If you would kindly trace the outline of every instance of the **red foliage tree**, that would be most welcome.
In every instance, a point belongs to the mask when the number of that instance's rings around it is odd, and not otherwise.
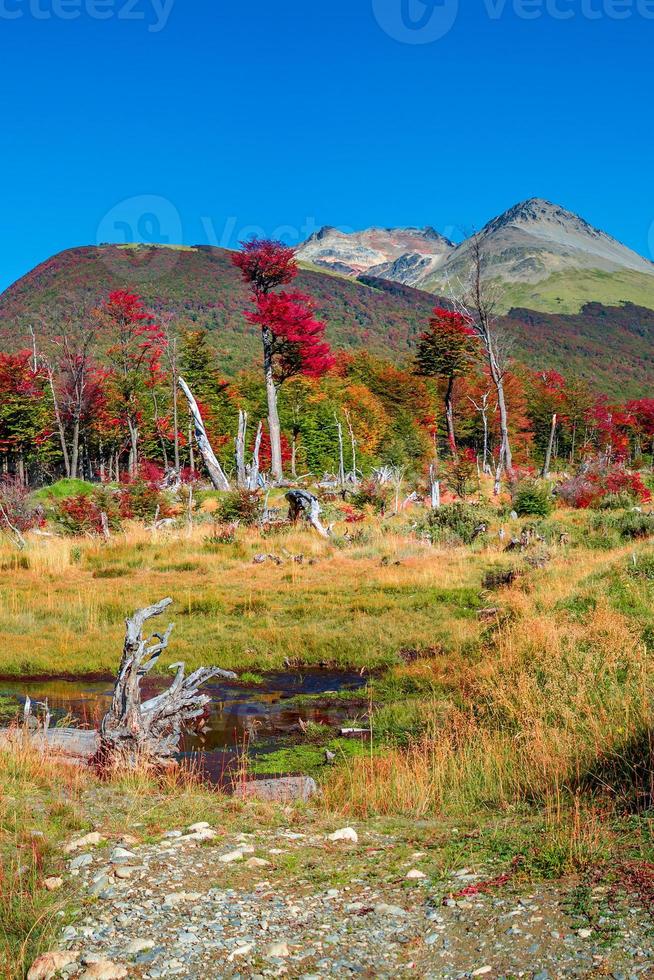
[[[278,387],[286,380],[300,372],[316,378],[329,369],[334,363],[328,344],[323,341],[325,327],[315,316],[315,311],[310,298],[301,293],[272,292],[278,287],[290,283],[298,273],[294,250],[279,242],[256,239],[242,244],[242,251],[234,255],[233,262],[251,288],[255,310],[245,315],[249,322],[260,327],[263,347],[263,364],[268,406],[268,422],[271,450],[271,470],[276,481],[283,479],[283,465],[280,427],[277,401]]]

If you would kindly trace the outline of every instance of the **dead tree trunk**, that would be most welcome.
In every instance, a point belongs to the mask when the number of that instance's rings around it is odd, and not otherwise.
[[[552,418],[552,422],[549,441],[545,456],[544,463],[541,474],[542,478],[546,479],[549,475],[552,457],[553,448],[557,425],[557,414],[554,414]]]
[[[246,468],[246,488],[251,491],[256,491],[259,486],[260,465],[259,458],[261,444],[263,431],[263,424],[260,420],[258,427],[253,450],[252,462]]]
[[[235,460],[237,476],[237,480],[239,489],[243,489],[247,488],[247,483],[245,459],[245,446],[247,431],[247,413],[239,408],[238,431],[235,441]]]
[[[157,633],[144,639],[142,634],[145,623],[150,619],[159,615],[173,602],[169,597],[151,606],[136,611],[132,617],[126,620],[126,632],[122,658],[110,709],[103,719],[101,727],[101,756],[109,761],[122,760],[131,765],[138,765],[149,760],[156,764],[168,764],[179,748],[180,739],[184,731],[203,728],[204,710],[211,699],[197,690],[211,678],[218,675],[234,680],[237,675],[217,668],[201,668],[185,678],[183,662],[171,666],[177,669],[174,681],[162,694],[142,703],[140,686],[142,678],[154,668],[161,654],[167,646],[174,624],[169,625],[163,634]]]
[[[188,402],[195,429],[196,442],[203,458],[212,483],[216,490],[230,490],[230,484],[210,444],[197,403],[184,379],[179,376],[178,384]]]
[[[289,503],[289,520],[295,523],[302,515],[306,520],[324,538],[331,538],[331,528],[326,528],[322,523],[320,519],[321,510],[319,502],[315,496],[307,491],[303,490],[292,490],[286,493],[286,498]]]

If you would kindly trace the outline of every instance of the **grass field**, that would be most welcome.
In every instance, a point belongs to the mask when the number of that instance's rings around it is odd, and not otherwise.
[[[654,676],[654,551],[650,540],[631,537],[630,514],[559,511],[545,521],[532,521],[538,536],[524,553],[505,553],[506,541],[527,522],[493,518],[487,535],[470,546],[429,545],[411,531],[420,510],[382,521],[371,517],[350,531],[359,538],[348,542],[340,525],[336,545],[299,528],[263,538],[258,530],[239,528],[234,543],[217,544],[210,521],[170,532],[151,532],[135,525],[104,545],[93,539],[33,536],[22,553],[5,541],[0,548],[0,672],[6,675],[115,673],[121,649],[124,617],[137,607],[171,594],[176,627],[165,662],[212,663],[251,673],[288,662],[376,668],[369,677],[371,744],[321,771],[324,795],[308,814],[301,806],[292,818],[305,825],[348,819],[393,829],[400,839],[430,838],[438,862],[469,861],[490,851],[507,863],[518,861],[525,878],[549,877],[611,866],[618,859],[652,860],[651,708]],[[65,919],[68,906],[42,889],[43,877],[62,868],[61,841],[79,829],[102,829],[108,833],[139,825],[141,836],[196,818],[239,827],[280,819],[279,810],[237,802],[196,783],[129,776],[102,783],[87,773],[64,769],[23,749],[0,759],[0,853],[2,857],[0,961],[27,964]],[[514,583],[503,587],[487,579],[489,571],[516,570]],[[253,564],[254,555],[275,554],[283,563]],[[454,852],[449,826],[465,831]],[[508,532],[503,543],[496,534],[501,524]],[[6,977],[22,975],[7,965]]]

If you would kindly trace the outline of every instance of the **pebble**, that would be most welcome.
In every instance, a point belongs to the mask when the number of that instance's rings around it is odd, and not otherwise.
[[[236,850],[234,851],[228,852],[219,856],[218,860],[222,863],[231,863],[243,860],[243,850]]]
[[[64,882],[62,878],[58,877],[50,877],[44,880],[43,884],[46,890],[51,892],[59,889],[63,886]]]
[[[88,846],[94,846],[104,841],[104,839],[98,832],[92,832],[69,843],[64,849],[65,853],[72,853],[75,851]]]
[[[422,880],[427,878],[427,875],[421,871],[417,869],[412,869],[407,873],[406,878],[410,880]]]
[[[100,960],[90,964],[78,980],[119,980],[128,976],[128,972],[126,967],[115,963],[109,960]]]
[[[336,831],[334,833],[330,834],[328,839],[333,842],[346,841],[354,843],[358,843],[358,834],[352,827],[347,827]]]
[[[278,942],[271,945],[268,949],[265,955],[269,958],[285,958],[290,956],[290,951],[286,942]]]

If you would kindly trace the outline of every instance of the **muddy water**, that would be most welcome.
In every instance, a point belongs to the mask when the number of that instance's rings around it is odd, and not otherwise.
[[[362,706],[331,699],[335,692],[360,690],[363,699],[366,680],[357,673],[314,669],[305,671],[276,672],[265,675],[263,683],[253,686],[219,680],[202,688],[212,699],[209,709],[209,730],[202,738],[186,737],[182,744],[182,757],[196,762],[213,782],[220,782],[234,768],[245,749],[250,757],[268,753],[301,738],[300,721],[329,725],[335,732],[345,721],[362,714]],[[26,681],[0,681],[0,697],[14,697],[22,707],[27,695],[35,702],[47,702],[55,724],[68,717],[75,726],[97,728],[111,701],[114,680],[100,681],[41,679]],[[170,682],[167,678],[146,678],[142,686],[144,699],[159,694]],[[314,703],[297,705],[292,700],[299,695],[319,696]]]

